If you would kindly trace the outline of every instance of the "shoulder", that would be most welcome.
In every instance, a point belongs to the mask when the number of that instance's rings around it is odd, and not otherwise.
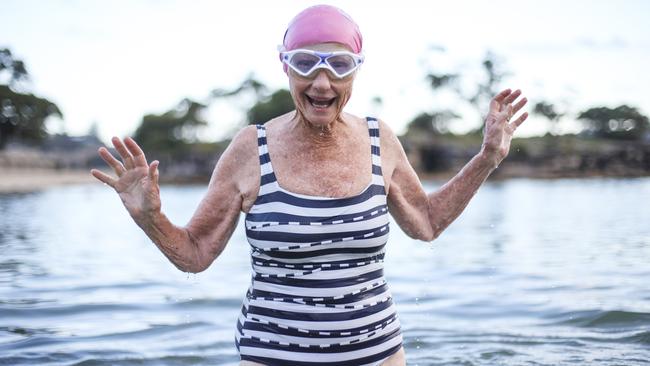
[[[379,124],[382,171],[384,178],[387,192],[392,192],[391,186],[395,183],[399,183],[402,172],[409,172],[413,170],[408,160],[408,158],[398,137],[388,123],[378,118]]]
[[[245,198],[250,195],[255,191],[258,178],[259,165],[259,161],[257,145],[257,130],[256,126],[247,126],[239,131],[233,138],[219,159],[214,171],[211,182],[211,186],[228,186],[237,191]]]
[[[239,173],[247,174],[249,170],[257,168],[258,155],[257,142],[257,127],[252,125],[243,128],[235,135],[220,158],[216,168],[229,170],[227,173],[235,175]]]
[[[236,152],[243,152],[251,150],[251,145],[257,145],[257,127],[254,125],[250,125],[243,128],[234,136],[229,145],[227,149]]]
[[[284,114],[271,119],[264,123],[264,126],[266,130],[268,135],[270,129],[272,132],[277,129],[282,127],[283,126],[292,119],[295,115],[295,110],[291,111]]]
[[[391,158],[396,158],[400,156],[403,152],[403,148],[401,143],[399,139],[393,130],[390,125],[383,120],[377,119],[379,125],[380,137],[380,141],[382,157]]]

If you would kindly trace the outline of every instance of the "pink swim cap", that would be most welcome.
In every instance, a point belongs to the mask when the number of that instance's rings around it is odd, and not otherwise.
[[[296,15],[290,23],[285,33],[283,43],[284,51],[288,51],[309,45],[330,42],[340,43],[346,46],[354,53],[360,53],[362,49],[362,37],[358,26],[351,17],[340,9],[336,7],[328,5],[317,5],[308,8]]]

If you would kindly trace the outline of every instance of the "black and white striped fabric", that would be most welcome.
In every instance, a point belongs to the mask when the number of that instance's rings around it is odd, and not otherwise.
[[[268,152],[264,126],[258,125],[258,145],[261,168],[261,185],[258,198],[245,219],[247,237],[251,247],[253,277],[237,324],[236,343],[242,359],[269,365],[306,365],[310,366],[331,365],[377,365],[400,349],[402,341],[400,326],[388,287],[383,276],[383,262],[389,230],[389,220],[380,158],[379,127],[376,119],[368,118],[372,163],[372,180],[365,190],[356,196],[344,198],[329,198],[292,193],[278,185]]]

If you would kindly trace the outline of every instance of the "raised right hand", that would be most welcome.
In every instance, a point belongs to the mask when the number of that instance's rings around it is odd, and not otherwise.
[[[116,178],[96,169],[91,169],[91,174],[99,180],[115,189],[128,212],[139,225],[144,220],[150,219],[160,212],[161,206],[158,181],[159,173],[157,168],[160,162],[154,161],[148,164],[143,151],[132,138],[128,137],[123,141],[116,137],[112,137],[112,142],[122,159],[122,163],[116,159],[106,148],[102,147],[98,150],[100,156],[114,171],[117,176]]]

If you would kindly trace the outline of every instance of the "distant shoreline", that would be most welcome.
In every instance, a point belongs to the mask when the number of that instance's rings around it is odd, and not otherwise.
[[[10,168],[0,167],[0,194],[23,193],[37,191],[56,186],[76,184],[90,184],[98,181],[92,177],[89,170],[78,170],[60,169],[62,170],[43,168],[18,168],[14,167]]]
[[[0,194],[23,193],[38,191],[57,186],[84,184],[101,184],[90,173],[90,169],[68,169],[0,167]],[[599,178],[637,178],[645,176],[636,174],[604,174],[600,172],[583,172],[570,175],[546,172],[542,169],[509,166],[501,171],[497,171],[490,176],[489,181],[501,181],[511,179],[576,179]],[[208,184],[210,177],[189,179],[181,177],[173,178],[167,178],[161,177],[163,184],[187,185]],[[454,176],[457,172],[427,173],[419,174],[420,179],[424,181],[432,181],[445,182]]]

